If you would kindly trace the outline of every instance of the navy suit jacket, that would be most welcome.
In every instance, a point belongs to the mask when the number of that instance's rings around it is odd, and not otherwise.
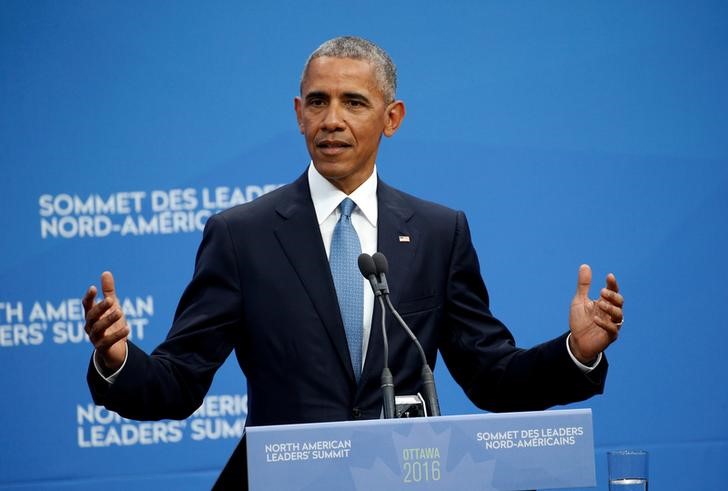
[[[132,419],[186,418],[200,405],[216,371],[233,349],[247,381],[248,405],[247,426],[379,418],[381,413],[380,375],[383,361],[379,305],[375,305],[369,345],[359,385],[355,380],[331,274],[305,174],[298,180],[252,201],[209,218],[197,256],[194,275],[181,298],[168,338],[149,356],[130,342],[127,363],[112,386],[105,383],[91,366],[87,377],[95,402]],[[565,335],[525,351],[516,347],[510,331],[490,313],[487,293],[464,214],[402,193],[378,181],[378,248],[389,259],[391,300],[422,343],[430,365],[434,366],[438,349],[455,380],[478,407],[493,411],[536,410],[584,399],[602,391],[607,368],[606,359],[588,377],[578,369],[567,354]],[[415,347],[389,316],[390,363],[397,393],[412,394],[420,390],[420,361]],[[222,473],[241,475],[245,453],[237,454]]]

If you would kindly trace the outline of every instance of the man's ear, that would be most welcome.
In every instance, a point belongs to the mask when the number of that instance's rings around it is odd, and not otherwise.
[[[298,96],[294,98],[294,109],[296,113],[297,121],[300,133],[303,134],[304,132],[302,116],[302,99]]]
[[[395,100],[388,105],[386,111],[386,120],[383,132],[385,136],[390,137],[395,133],[400,126],[405,116],[405,106],[403,101],[399,100]]]

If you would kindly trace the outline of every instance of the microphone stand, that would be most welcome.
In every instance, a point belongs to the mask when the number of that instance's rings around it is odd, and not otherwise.
[[[375,265],[372,257],[363,252],[358,258],[358,264],[360,271],[364,277],[368,279],[374,293],[375,297],[379,300],[381,308],[381,323],[383,342],[383,350],[384,358],[383,367],[380,379],[383,399],[383,415],[385,419],[391,419],[395,418],[395,389],[393,381],[393,377],[388,365],[389,350],[387,333],[386,328],[386,310],[384,302],[382,298],[383,287],[377,278]]]
[[[379,277],[379,284],[381,287],[381,295],[385,298],[387,305],[395,318],[416,346],[419,352],[422,362],[421,378],[423,386],[423,391],[432,416],[440,416],[441,414],[432,371],[427,361],[426,355],[420,343],[417,338],[394,307],[389,297],[389,291],[386,279],[386,274],[388,271],[388,264],[386,258],[381,252],[376,252],[372,258],[376,271]]]

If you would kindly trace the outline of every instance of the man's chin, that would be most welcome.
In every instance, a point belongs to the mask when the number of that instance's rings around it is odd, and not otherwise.
[[[313,160],[314,168],[324,177],[328,179],[338,179],[348,174],[347,170],[350,167],[347,162],[334,159],[324,159],[318,158]]]

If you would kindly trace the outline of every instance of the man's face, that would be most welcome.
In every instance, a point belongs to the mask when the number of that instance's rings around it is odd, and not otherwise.
[[[320,57],[311,61],[301,86],[301,96],[295,98],[295,106],[299,127],[306,140],[309,153],[318,172],[348,195],[371,175],[375,162],[381,135],[392,136],[399,126],[404,115],[404,104],[400,101],[386,103],[378,85],[372,65],[368,61],[346,58]]]

